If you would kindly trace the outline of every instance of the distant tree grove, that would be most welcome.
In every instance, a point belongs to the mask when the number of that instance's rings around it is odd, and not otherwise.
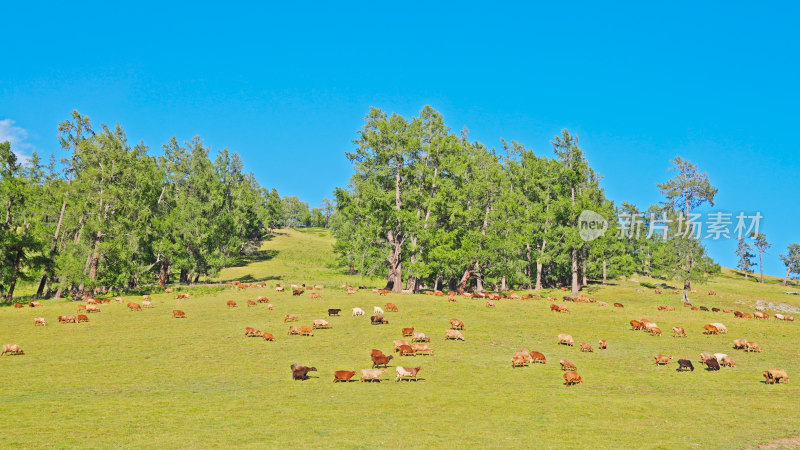
[[[58,131],[61,146],[70,156],[58,163],[53,155],[46,165],[36,153],[29,158],[18,158],[8,142],[0,143],[0,292],[4,301],[12,301],[17,284],[23,280],[36,285],[36,297],[61,296],[65,294],[93,295],[98,287],[136,288],[143,284],[197,281],[200,276],[214,274],[240,256],[257,250],[261,241],[276,228],[287,226],[327,225],[333,204],[310,211],[307,204],[294,197],[281,198],[276,190],[261,187],[252,174],[245,172],[242,161],[237,154],[221,149],[212,160],[209,150],[198,137],[182,145],[174,138],[164,145],[160,156],[151,156],[145,144],[130,145],[122,126],[95,128],[89,119],[75,111],[68,120],[59,124]]]
[[[618,207],[606,197],[575,136],[565,130],[551,142],[556,158],[540,156],[516,141],[504,142],[499,152],[469,138],[467,129],[458,134],[449,131],[441,114],[426,105],[418,117],[407,119],[372,107],[358,133],[355,150],[347,155],[355,170],[348,187],[335,189],[335,211],[329,223],[336,237],[335,251],[352,274],[385,275],[389,289],[418,291],[423,288],[458,290],[475,289],[539,288],[568,285],[575,294],[592,279],[604,282],[609,278],[636,273],[689,282],[719,270],[696,239],[664,239],[660,233],[647,233],[652,217],[675,219],[704,200],[712,201],[716,192],[704,176],[691,172],[700,181],[686,184],[686,173],[662,186],[666,201],[643,212],[627,202]],[[608,221],[606,233],[591,241],[580,238],[579,214],[588,209],[601,215]],[[621,214],[641,216],[641,233],[619,228]],[[678,158],[674,163],[689,164]]]

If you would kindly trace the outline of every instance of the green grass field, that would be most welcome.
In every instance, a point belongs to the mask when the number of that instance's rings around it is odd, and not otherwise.
[[[132,313],[118,303],[103,305],[88,324],[58,324],[57,315],[75,314],[77,303],[46,301],[41,309],[0,308],[0,343],[19,343],[26,355],[0,357],[0,406],[3,418],[0,447],[136,447],[173,448],[302,446],[313,447],[512,447],[673,448],[677,447],[738,448],[800,434],[800,356],[800,323],[735,319],[732,314],[692,311],[679,305],[679,294],[659,294],[624,279],[607,286],[591,286],[587,293],[599,300],[624,303],[625,309],[570,303],[571,315],[551,313],[548,300],[502,300],[491,310],[482,301],[459,298],[458,304],[427,295],[378,295],[366,289],[350,296],[337,286],[345,283],[378,286],[380,281],[344,276],[331,255],[331,239],[325,230],[285,231],[263,246],[263,251],[243,266],[223,270],[217,280],[267,281],[269,288],[199,294],[179,302],[173,294],[153,295],[154,308]],[[787,295],[774,279],[763,286],[728,271],[698,288],[692,303],[752,312],[756,299],[800,306],[800,298]],[[370,348],[392,353],[392,340],[401,338],[400,328],[413,326],[431,336],[434,356],[394,357],[382,383],[332,383],[333,371],[371,368]],[[283,315],[296,313],[305,326],[325,317],[331,307],[343,308],[342,316],[331,318],[333,329],[316,331],[314,337],[287,336]],[[323,284],[321,301],[273,291],[275,282]],[[701,351],[729,353],[739,366],[708,373],[696,362]],[[588,353],[555,344],[557,333],[570,333],[578,343],[607,339],[610,349]],[[543,351],[549,363],[512,370],[510,361],[515,349]],[[558,359],[574,361],[585,384],[568,388],[564,386]],[[665,334],[660,338],[629,330],[628,321],[644,317],[657,322]],[[387,314],[390,325],[370,326],[372,306],[395,302],[401,311]],[[786,369],[794,384],[764,385],[761,371],[776,367]],[[395,366],[422,366],[421,381],[394,383]],[[465,321],[465,343],[443,340],[451,317]],[[292,381],[289,366],[294,362],[318,367],[307,381]],[[747,354],[731,348],[736,337],[759,342],[764,352]],[[723,322],[730,330],[728,335],[706,336],[700,333],[708,322]],[[275,343],[242,336],[248,326],[275,333]],[[267,295],[276,309],[245,306],[246,300]],[[677,373],[675,360],[685,357],[695,361],[695,372]],[[659,352],[675,356],[668,367],[655,367],[653,356]],[[671,338],[671,327],[685,327],[688,339]],[[367,311],[367,317],[351,318],[350,309],[357,306]],[[185,310],[188,319],[171,319],[172,308]],[[36,316],[47,318],[48,327],[33,327]],[[676,311],[656,311],[658,304],[676,305]],[[231,310],[224,305],[231,298],[241,305]],[[563,296],[560,291],[544,291],[543,295]],[[713,298],[704,293],[710,288],[720,293]]]

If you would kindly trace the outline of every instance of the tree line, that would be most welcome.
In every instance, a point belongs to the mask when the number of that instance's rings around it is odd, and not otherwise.
[[[143,284],[197,281],[201,276],[214,274],[241,255],[255,252],[274,228],[300,226],[326,226],[334,206],[310,209],[296,197],[280,197],[276,189],[267,189],[259,185],[252,173],[246,172],[239,156],[224,149],[213,156],[199,137],[181,144],[174,138],[164,145],[159,156],[150,155],[144,143],[131,145],[122,126],[95,128],[89,118],[74,111],[69,119],[57,125],[60,145],[70,156],[59,161],[53,155],[46,163],[35,153],[29,158],[18,158],[8,142],[0,143],[0,258],[0,293],[5,301],[11,301],[20,281],[35,283],[37,298],[70,294],[91,296],[98,287],[137,288]]]
[[[355,171],[347,188],[335,189],[336,211],[330,223],[337,240],[334,249],[352,274],[385,275],[388,289],[418,291],[423,288],[461,290],[470,288],[506,290],[514,286],[540,289],[545,286],[570,286],[574,295],[592,279],[600,280],[637,273],[684,281],[685,287],[719,270],[699,240],[684,235],[663,239],[660,233],[639,233],[620,225],[620,216],[641,217],[636,226],[646,230],[660,218],[676,221],[704,203],[712,203],[717,190],[693,164],[678,157],[672,163],[678,174],[671,180],[659,185],[665,200],[643,211],[628,203],[615,205],[599,186],[600,176],[591,168],[576,136],[565,130],[551,141],[555,157],[541,156],[517,141],[503,141],[499,151],[469,138],[468,130],[452,133],[440,113],[426,105],[418,116],[410,119],[371,108],[355,141],[356,149],[346,154]],[[580,213],[589,209],[607,220],[605,233],[591,240],[581,237]]]

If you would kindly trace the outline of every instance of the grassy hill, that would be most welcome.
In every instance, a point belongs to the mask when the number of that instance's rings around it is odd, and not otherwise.
[[[679,304],[680,294],[661,294],[640,286],[641,277],[586,289],[596,299],[625,304],[625,308],[605,308],[592,304],[569,304],[571,315],[550,312],[548,300],[500,300],[492,310],[481,301],[462,298],[456,303],[425,295],[391,295],[382,298],[366,289],[350,296],[338,287],[343,283],[377,286],[381,281],[345,276],[331,254],[332,240],[325,230],[283,231],[242,266],[223,270],[216,280],[265,281],[269,288],[197,292],[190,300],[176,300],[174,294],[153,295],[154,308],[135,313],[116,303],[104,305],[88,324],[57,324],[57,315],[74,314],[77,304],[50,300],[40,309],[0,308],[0,343],[19,343],[26,355],[0,357],[0,397],[5,420],[0,447],[261,447],[268,446],[355,447],[658,447],[699,446],[715,448],[744,447],[777,438],[800,435],[799,389],[796,384],[764,385],[761,371],[776,367],[785,368],[791,378],[800,377],[800,322],[737,320],[731,314],[691,311]],[[693,304],[752,312],[757,300],[799,307],[800,299],[773,281],[763,286],[728,270],[692,294]],[[332,383],[332,371],[370,369],[370,348],[392,354],[392,340],[401,338],[400,328],[413,326],[431,336],[434,356],[394,357],[382,383]],[[686,357],[696,362],[701,351],[728,353],[739,366],[706,373],[697,362],[695,372],[677,373],[675,360]],[[327,308],[343,308],[342,317],[332,317],[333,329],[316,331],[314,337],[286,336],[285,313],[297,314],[304,325],[326,317]],[[400,312],[386,314],[391,324],[371,327],[368,317],[350,317],[349,309],[358,306],[367,311],[390,300],[398,305]],[[321,300],[273,291],[275,282],[321,284]],[[557,333],[570,333],[578,343],[607,339],[610,349],[588,353],[555,344]],[[548,364],[511,369],[510,358],[517,349],[539,350],[547,356]],[[569,388],[564,386],[558,359],[574,361],[585,384]],[[659,337],[631,331],[627,321],[644,317],[657,322],[665,334]],[[395,366],[423,366],[420,382],[393,382]],[[443,340],[450,317],[465,321],[465,343]],[[289,367],[294,362],[318,367],[309,381],[292,381]],[[730,347],[736,337],[759,342],[764,352],[747,354]],[[275,343],[242,336],[248,326],[275,333]],[[702,335],[703,324],[722,321],[731,332],[718,336]],[[275,309],[245,307],[246,300],[268,295]],[[655,367],[653,356],[659,352],[675,356],[668,367]],[[689,338],[671,338],[672,325],[686,328]],[[50,326],[33,327],[33,317],[45,316]],[[186,320],[171,319],[174,307],[186,311]],[[659,304],[676,306],[676,311],[656,311]],[[546,290],[541,294],[562,297],[561,291]],[[238,309],[224,306],[229,299],[239,302]]]

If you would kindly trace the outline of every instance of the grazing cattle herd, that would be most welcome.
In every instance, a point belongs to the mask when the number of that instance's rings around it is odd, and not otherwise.
[[[393,351],[400,358],[434,354],[434,348],[430,346],[431,339],[427,334],[412,327],[400,327],[401,336],[411,340],[393,340]],[[380,382],[395,358],[395,355],[387,355],[377,348],[370,351],[371,369],[361,369],[360,382]],[[479,292],[459,294],[453,291],[447,294],[447,303],[456,303],[459,295],[465,298],[486,299],[487,306],[496,306],[496,302],[503,299],[516,300],[542,298],[537,294],[516,295],[512,290],[510,295]],[[89,322],[88,313],[101,313],[100,304],[110,302],[110,299],[87,299],[86,304],[79,304],[76,311],[83,314],[57,316],[59,324]],[[709,371],[718,371],[723,367],[736,369],[737,363],[729,354],[701,352],[699,363]],[[533,364],[546,364],[546,356],[538,351],[519,350],[512,355],[511,368],[525,367]],[[311,325],[289,325],[287,335],[314,337],[314,330],[327,330],[334,327],[328,320],[315,319]],[[717,314],[728,313],[739,319],[768,319],[769,315],[761,311],[751,313],[699,306],[684,303],[691,310]],[[584,380],[578,373],[575,363],[563,358],[559,363],[563,372],[564,385],[568,387],[583,384]],[[395,303],[386,302],[383,307],[375,306],[369,324],[376,325],[390,324],[385,313],[396,313],[401,310]],[[631,331],[641,331],[652,336],[661,336],[662,332],[656,323],[646,318],[639,318],[628,321]],[[449,322],[450,327],[444,331],[444,341],[465,341],[464,331],[466,327],[463,321],[453,317]],[[397,365],[395,381],[417,381],[422,367],[408,367]],[[789,377],[784,369],[770,369],[762,372],[765,384],[788,383]],[[732,340],[732,348],[749,353],[763,351],[758,343],[742,338]],[[309,372],[317,372],[317,367],[291,364],[292,380],[309,380]],[[708,336],[728,335],[728,328],[721,322],[711,322],[704,325],[702,334]],[[245,327],[244,336],[262,338],[266,341],[275,341],[275,335],[253,327]],[[349,383],[357,375],[356,370],[335,370],[333,382]],[[131,311],[141,312],[143,308],[154,308],[150,295],[144,295],[141,304],[129,301],[125,306]],[[593,303],[602,308],[609,304],[589,298],[564,296],[564,302]],[[1,356],[26,354],[18,344],[4,344]],[[560,346],[574,347],[575,341],[571,334],[563,333],[557,335],[556,343]],[[307,290],[322,289],[322,286],[291,285],[292,296],[300,296]],[[694,371],[694,366],[689,358],[679,358],[677,362],[679,372]],[[668,366],[674,356],[660,353],[653,357],[657,366]],[[247,300],[248,307],[257,307],[259,303],[267,303],[269,310],[274,309],[268,298],[261,296],[254,300]],[[687,331],[682,326],[672,326],[673,337],[688,337]],[[551,312],[571,313],[565,305],[550,303]],[[579,345],[581,353],[594,353],[594,347],[587,341]],[[779,313],[774,315],[776,320],[794,322],[794,316]],[[352,309],[352,318],[366,316],[364,309],[356,307]],[[327,308],[328,317],[339,317],[342,308]],[[35,317],[33,326],[48,326],[45,317]],[[185,311],[176,309],[172,311],[172,318],[187,318]],[[300,318],[294,314],[285,314],[283,322],[297,322]],[[266,287],[262,285],[246,285],[234,282],[229,284],[236,289],[247,287]],[[656,310],[666,312],[675,311],[674,306],[658,305]],[[608,350],[608,341],[600,338],[597,349]],[[308,298],[322,300],[321,294],[312,291]],[[229,299],[226,303],[227,308],[237,308],[237,302]],[[428,294],[438,297],[445,297],[444,291],[435,291]],[[347,285],[341,287],[351,294],[359,291]],[[391,295],[389,290],[376,290],[379,296]],[[177,294],[176,299],[190,299],[190,294]],[[42,303],[30,302],[31,308],[42,308]],[[277,292],[285,292],[285,288],[279,284],[274,287]],[[612,304],[619,309],[625,307],[620,303]],[[23,308],[23,304],[15,303],[14,308]],[[122,299],[117,296],[116,301],[123,304]],[[550,302],[558,300],[554,297],[549,297]],[[572,320],[568,315],[562,320]],[[709,295],[717,294],[710,290]]]

